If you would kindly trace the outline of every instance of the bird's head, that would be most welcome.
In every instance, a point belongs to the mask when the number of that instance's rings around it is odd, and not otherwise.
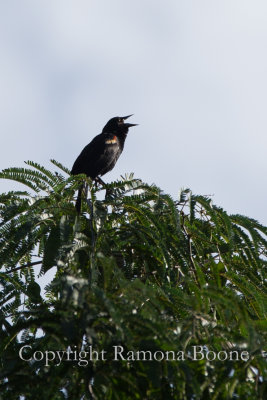
[[[115,117],[109,120],[102,130],[102,133],[114,133],[118,134],[122,133],[123,134],[127,134],[129,128],[133,126],[135,126],[138,124],[125,123],[125,120],[132,116],[134,114],[129,115],[124,117]]]

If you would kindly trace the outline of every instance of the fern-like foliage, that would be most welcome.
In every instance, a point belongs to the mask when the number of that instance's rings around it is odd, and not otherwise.
[[[205,399],[264,399],[266,387],[266,364],[262,352],[266,343],[266,228],[253,219],[239,215],[229,215],[221,208],[213,205],[210,198],[192,194],[189,189],[181,190],[178,199],[173,199],[154,185],[148,185],[130,174],[115,182],[98,187],[84,176],[69,176],[69,170],[56,161],[51,161],[61,172],[48,170],[37,163],[27,161],[27,168],[10,168],[0,172],[0,178],[14,180],[25,185],[28,191],[14,191],[0,195],[0,264],[1,306],[0,355],[1,364],[0,387],[4,398],[49,399]],[[70,347],[86,351],[92,346],[95,351],[106,351],[107,361],[91,359],[85,369],[76,362],[50,362],[46,366],[44,360],[23,361],[18,355],[22,345],[29,345],[27,355],[36,351],[63,351]],[[176,352],[183,351],[186,358],[176,361],[112,360],[113,348],[116,344],[124,347],[125,351]],[[245,350],[251,355],[246,362],[239,360],[211,361],[205,357],[200,362],[192,359],[192,346],[203,346],[203,352],[235,351],[239,353]],[[56,277],[45,287],[45,296],[40,296],[40,288],[36,281],[36,270],[45,275],[52,267],[56,267]],[[82,183],[88,187],[88,199],[83,198],[82,213],[79,217],[75,209],[75,193]]]

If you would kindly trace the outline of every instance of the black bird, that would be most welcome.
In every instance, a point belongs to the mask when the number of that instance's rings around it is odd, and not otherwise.
[[[71,172],[72,175],[85,174],[93,180],[103,182],[99,177],[102,176],[113,169],[119,157],[123,150],[129,127],[135,126],[138,124],[125,123],[124,121],[134,114],[123,117],[115,117],[109,120],[107,124],[104,127],[101,134],[97,135],[82,151],[74,163]],[[76,203],[76,208],[79,214],[81,207],[81,197],[82,189],[80,187]]]

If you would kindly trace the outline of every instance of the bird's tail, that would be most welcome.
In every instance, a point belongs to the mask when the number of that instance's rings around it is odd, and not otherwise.
[[[82,195],[83,185],[81,185],[78,191],[77,199],[76,202],[75,206],[78,214],[80,214],[81,210],[81,205]]]

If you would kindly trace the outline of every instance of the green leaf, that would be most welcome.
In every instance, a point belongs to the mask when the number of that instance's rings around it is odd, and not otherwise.
[[[41,289],[39,285],[35,281],[31,281],[28,286],[27,289],[27,294],[32,302],[34,303],[38,303],[42,302],[42,298],[40,294],[41,294]]]
[[[60,245],[61,244],[60,239],[60,227],[61,226],[57,225],[52,227],[45,243],[44,250],[42,269],[42,270],[45,274],[48,270],[57,265],[57,260],[59,255]]]

